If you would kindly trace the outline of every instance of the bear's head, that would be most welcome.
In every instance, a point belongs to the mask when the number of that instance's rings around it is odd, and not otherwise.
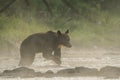
[[[57,33],[58,37],[58,43],[59,41],[58,47],[65,46],[69,48],[73,46],[70,44],[70,38],[68,34],[69,32],[69,30],[65,31],[65,33],[61,33],[58,29]]]

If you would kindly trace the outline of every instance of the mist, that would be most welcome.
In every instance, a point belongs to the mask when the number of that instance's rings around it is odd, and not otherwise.
[[[39,33],[45,33],[48,31],[52,31],[57,32],[59,29],[61,32],[65,32],[68,28],[69,30],[70,41],[72,45],[72,48],[69,48],[63,47],[62,50],[61,58],[62,62],[61,67],[56,67],[56,65],[53,61],[49,60],[44,60],[41,53],[36,55],[35,58],[34,63],[30,66],[27,67],[34,69],[36,71],[47,72],[45,71],[51,70],[54,72],[56,72],[62,69],[73,68],[82,66],[90,68],[95,68],[99,70],[100,69],[106,66],[111,66],[120,67],[119,63],[120,63],[119,57],[120,55],[120,22],[120,4],[119,6],[120,1],[118,0],[64,0],[49,0],[51,1],[45,0],[8,0],[0,0],[0,66],[0,72],[3,72],[5,70],[11,70],[19,67],[18,64],[19,64],[20,56],[20,46],[23,40],[27,37],[32,34]],[[102,78],[100,78],[95,78],[95,80],[98,80]],[[77,78],[71,77],[73,78],[73,80]],[[91,77],[88,79],[87,77],[87,80],[91,79]],[[58,79],[62,79],[64,78],[60,78]]]

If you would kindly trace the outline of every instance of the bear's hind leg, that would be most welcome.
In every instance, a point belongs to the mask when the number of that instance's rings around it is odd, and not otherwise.
[[[35,56],[35,52],[34,54],[30,54],[22,56],[21,57],[20,61],[19,66],[29,66],[33,63]]]

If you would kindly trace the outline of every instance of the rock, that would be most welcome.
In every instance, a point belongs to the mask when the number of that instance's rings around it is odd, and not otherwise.
[[[57,74],[71,74],[75,73],[75,72],[74,68],[70,68],[72,69],[64,69],[57,72]]]
[[[54,76],[54,72],[50,70],[46,71],[48,72],[45,72],[43,76],[48,77]]]
[[[22,67],[11,70],[4,70],[1,74],[0,72],[0,77],[3,77],[1,76],[6,77],[42,77],[40,76],[45,77],[55,77],[55,76],[59,77],[63,76],[61,77],[71,77],[78,76],[82,76],[87,77],[85,76],[89,77],[88,76],[90,77],[93,76],[108,78],[119,78],[120,76],[120,69],[119,67],[108,66],[101,68],[99,71],[95,68],[80,67],[79,67],[64,69],[60,70],[55,74],[53,71],[49,70],[48,71],[44,73],[39,72],[35,72],[33,69],[25,68],[27,67]]]
[[[98,74],[98,70],[94,68],[81,67],[76,67],[75,70],[76,73],[80,75],[78,76],[97,76]]]
[[[101,68],[99,72],[99,76],[104,76],[106,78],[119,78],[120,74],[120,68],[119,67],[107,66],[102,68]]]
[[[50,70],[49,70],[44,74],[54,74],[54,72],[53,72]]]
[[[12,70],[5,70],[2,74],[3,76],[7,76],[18,77],[30,77],[34,76],[35,73],[33,69],[31,69],[24,67],[19,67],[21,68],[17,68]]]
[[[43,73],[39,72],[35,72],[35,76],[38,77],[44,76],[43,75]]]

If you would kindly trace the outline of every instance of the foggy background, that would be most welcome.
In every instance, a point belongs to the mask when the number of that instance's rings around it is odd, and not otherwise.
[[[28,36],[32,34],[42,32],[46,32],[50,30],[54,31],[61,30],[61,32],[65,32],[68,28],[70,31],[70,35],[69,33],[71,40],[72,48],[69,49],[65,48],[62,49],[62,68],[65,68],[80,66],[93,67],[98,68],[98,69],[107,65],[120,66],[120,59],[119,61],[120,53],[120,0],[0,0],[0,72],[1,72],[6,69],[11,69],[16,68],[19,62],[20,57],[19,52],[20,45],[23,40]],[[51,61],[46,61],[45,62],[41,55],[42,54],[38,54],[35,59],[34,63],[30,67],[36,70],[45,72],[49,69],[51,69],[55,72],[57,70],[61,69],[61,67],[59,68],[54,67],[55,64]]]

